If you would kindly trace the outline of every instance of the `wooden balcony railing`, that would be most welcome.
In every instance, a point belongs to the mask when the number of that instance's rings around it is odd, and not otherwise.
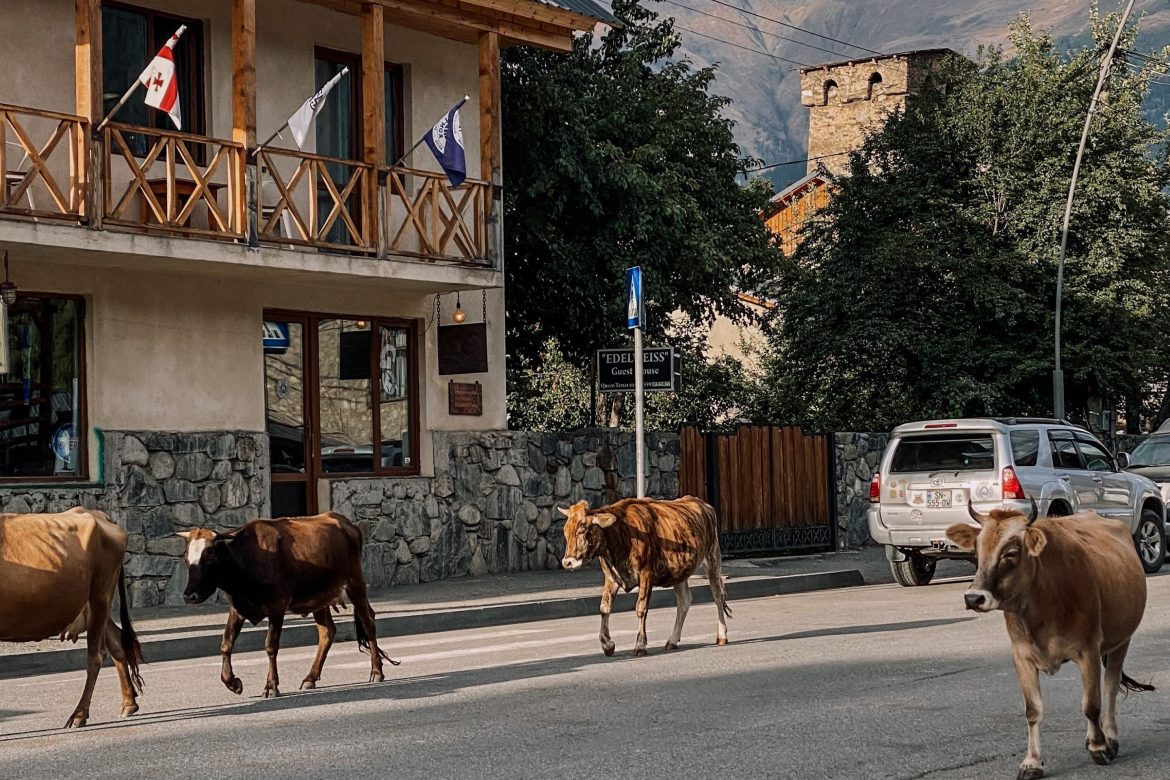
[[[440,260],[476,264],[489,264],[487,227],[485,219],[487,198],[491,197],[489,183],[469,179],[457,188],[452,188],[444,175],[415,169],[393,168],[386,170],[386,187],[385,245],[389,253],[414,257],[432,261]]]
[[[102,155],[103,219],[106,224],[188,235],[235,238],[244,238],[246,225],[243,145],[182,133],[111,123],[103,131]]]
[[[263,148],[260,152],[259,181],[257,186],[258,232],[261,241],[282,244],[293,244],[347,251],[376,252],[375,238],[365,206],[369,181],[374,167],[359,162],[288,150]]]
[[[82,117],[0,104],[0,175],[4,176],[0,189],[0,211],[25,216],[82,220],[86,218],[87,171],[87,123]]]

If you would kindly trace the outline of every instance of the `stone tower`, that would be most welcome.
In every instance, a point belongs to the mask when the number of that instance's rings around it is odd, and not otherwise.
[[[830,63],[801,69],[801,103],[809,108],[808,161],[807,172],[812,173],[821,163],[832,173],[841,173],[847,170],[848,158],[843,153],[860,147],[867,133],[879,125],[890,112],[905,105],[922,88],[927,76],[949,56],[959,56],[950,49],[925,49],[883,56]],[[815,158],[833,155],[821,160]]]

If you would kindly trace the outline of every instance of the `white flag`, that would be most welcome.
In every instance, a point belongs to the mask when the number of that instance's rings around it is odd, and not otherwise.
[[[288,124],[298,148],[303,149],[310,125],[321,111],[328,94],[339,81],[348,71],[348,67],[345,67],[328,82],[314,95],[304,102],[301,106],[288,120]]]
[[[147,105],[163,111],[169,115],[177,129],[181,130],[181,108],[178,96],[178,86],[173,53],[174,46],[187,28],[183,24],[159,51],[152,61],[140,75],[139,80],[146,89],[145,101]]]

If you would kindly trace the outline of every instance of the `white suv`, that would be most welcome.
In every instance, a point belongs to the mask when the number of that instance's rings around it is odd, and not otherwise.
[[[945,529],[955,522],[970,522],[968,500],[983,514],[997,507],[1012,506],[1028,512],[1034,499],[1041,516],[1063,516],[1087,509],[1128,523],[1145,570],[1150,574],[1162,568],[1166,553],[1166,520],[1162,492],[1150,479],[1122,470],[1113,455],[1087,430],[1059,420],[1030,418],[981,418],[917,422],[896,427],[871,484],[868,523],[872,539],[885,546],[894,577],[902,586],[926,585],[934,575],[936,561],[943,558],[974,559],[946,540]]]

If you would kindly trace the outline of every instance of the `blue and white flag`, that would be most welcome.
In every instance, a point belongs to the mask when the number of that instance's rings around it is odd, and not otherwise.
[[[445,116],[439,120],[425,136],[424,140],[435,156],[437,161],[444,171],[453,187],[458,187],[466,178],[466,164],[464,143],[459,110],[470,98],[466,95],[462,100],[449,110]]]

